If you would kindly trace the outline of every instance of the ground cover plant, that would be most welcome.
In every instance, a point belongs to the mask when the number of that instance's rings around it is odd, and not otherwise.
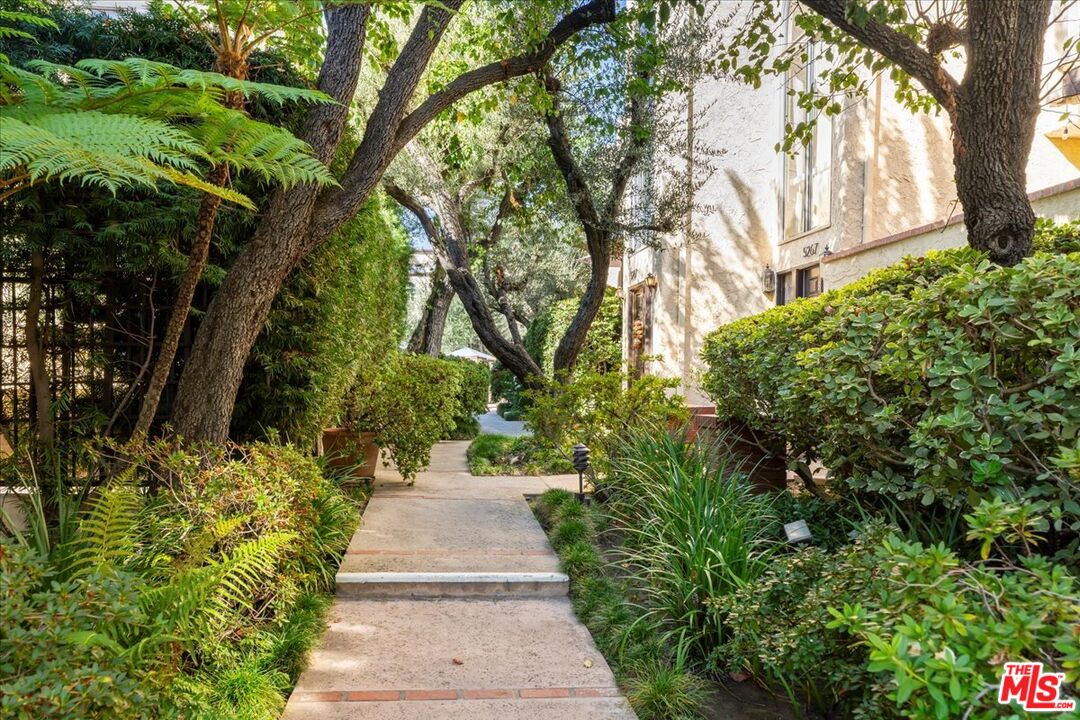
[[[587,626],[638,716],[642,720],[658,720],[694,717],[706,694],[706,682],[688,671],[682,658],[652,633],[640,607],[632,601],[633,590],[610,572],[605,571],[605,560],[597,543],[598,533],[609,524],[602,510],[580,504],[571,492],[553,488],[534,501],[533,507],[558,554],[563,568],[570,578],[572,601],[576,615]]]
[[[82,503],[72,492],[53,499],[61,524],[45,527],[50,504],[39,502],[31,509],[29,531],[19,532],[9,525],[0,541],[0,618],[6,633],[0,652],[0,705],[6,718],[278,718],[308,650],[321,633],[336,568],[359,517],[358,504],[322,473],[315,461],[290,447],[259,444],[218,449],[215,464],[206,465],[208,457],[164,443],[103,448],[100,467],[124,467],[110,482],[93,490]],[[141,490],[147,486],[163,489],[150,495]]]
[[[530,436],[514,437],[490,433],[483,433],[476,437],[469,446],[467,453],[470,471],[474,475],[545,475],[569,473],[574,472],[572,465],[567,457]]]

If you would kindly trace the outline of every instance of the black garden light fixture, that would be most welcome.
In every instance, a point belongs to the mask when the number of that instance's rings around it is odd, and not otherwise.
[[[579,488],[578,499],[584,502],[583,474],[588,469],[590,462],[590,451],[588,447],[582,443],[578,443],[572,449],[572,464],[579,475]]]

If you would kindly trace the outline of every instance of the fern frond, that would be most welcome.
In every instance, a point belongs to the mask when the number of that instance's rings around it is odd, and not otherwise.
[[[217,571],[217,586],[204,611],[206,620],[216,627],[225,627],[239,609],[252,609],[256,592],[261,588],[272,587],[277,564],[295,538],[292,533],[278,531],[244,543],[238,546],[221,560],[212,564]]]
[[[136,529],[144,501],[137,489],[127,484],[115,483],[101,489],[87,501],[70,556],[70,572],[75,577],[84,576],[94,569],[107,568],[119,569],[135,550]]]
[[[183,555],[176,566],[181,569],[200,565],[204,563],[210,550],[219,542],[235,532],[246,522],[250,519],[250,515],[240,515],[234,517],[220,519],[208,527],[201,528],[198,532],[193,533],[185,542]]]

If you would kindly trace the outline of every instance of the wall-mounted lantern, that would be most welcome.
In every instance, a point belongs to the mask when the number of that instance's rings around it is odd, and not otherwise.
[[[776,285],[776,273],[767,263],[761,274],[761,281],[762,291],[765,293],[771,293],[775,291]]]
[[[653,289],[657,288],[658,284],[658,280],[654,273],[649,273],[645,279],[645,283],[648,288]]]
[[[824,258],[833,255],[833,251],[830,248],[828,244],[826,244],[822,254],[823,259]]]

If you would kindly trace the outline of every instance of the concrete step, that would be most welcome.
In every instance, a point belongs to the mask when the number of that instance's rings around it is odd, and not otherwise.
[[[540,598],[563,597],[568,594],[569,580],[565,574],[557,572],[460,572],[339,572],[336,577],[337,595],[342,598],[385,598],[410,599],[454,598]]]
[[[330,613],[330,624],[288,703],[283,720],[330,720],[357,719],[414,720],[457,719],[556,720],[633,720],[634,713],[620,696],[612,673],[584,627],[576,621],[568,598],[477,600],[447,599],[421,600],[352,600],[339,597]]]

